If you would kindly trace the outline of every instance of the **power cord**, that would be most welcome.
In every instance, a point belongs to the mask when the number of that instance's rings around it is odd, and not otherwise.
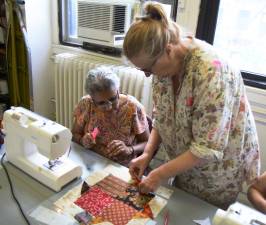
[[[5,158],[6,153],[4,153],[1,158],[1,164],[4,169],[5,172],[8,180],[12,196],[16,203],[22,215],[25,220],[25,222],[28,224],[26,225],[30,225],[30,223],[28,219],[23,211],[22,207],[21,206],[14,193],[13,186],[8,172],[6,167],[3,162],[4,156]]]

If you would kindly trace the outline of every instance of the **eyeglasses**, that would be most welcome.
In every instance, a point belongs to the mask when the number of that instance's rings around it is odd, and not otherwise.
[[[144,72],[145,76],[147,77],[151,76],[152,72],[152,69],[155,65],[159,59],[164,53],[164,51],[158,55],[158,58],[157,56],[149,67],[151,69],[139,69]]]
[[[101,107],[105,107],[110,105],[115,104],[119,97],[119,95],[118,90],[116,94],[116,95],[112,97],[105,101],[101,101],[97,102],[94,100],[93,99],[94,104]]]

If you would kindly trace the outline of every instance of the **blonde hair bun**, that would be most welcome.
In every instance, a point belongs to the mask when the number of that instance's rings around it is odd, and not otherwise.
[[[144,10],[146,14],[146,16],[151,18],[152,19],[160,21],[167,27],[169,25],[169,21],[168,20],[167,15],[161,3],[149,1],[150,2],[146,2],[144,6]]]

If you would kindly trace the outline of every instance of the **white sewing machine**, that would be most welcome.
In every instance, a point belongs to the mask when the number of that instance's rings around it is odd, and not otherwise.
[[[266,215],[263,214],[256,210],[249,207],[238,202],[237,202],[233,204],[225,211],[220,209],[218,209],[213,219],[212,224],[215,225],[266,225]]]
[[[3,119],[4,133],[6,134],[4,142],[8,161],[57,192],[65,185],[74,179],[81,176],[82,172],[81,167],[77,165],[64,155],[70,147],[72,135],[69,129],[65,127],[21,107],[13,107],[9,110],[5,111]]]

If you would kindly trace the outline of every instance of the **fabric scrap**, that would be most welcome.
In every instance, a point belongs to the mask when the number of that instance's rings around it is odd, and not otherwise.
[[[92,173],[87,177],[86,177],[84,181],[90,186],[92,186],[96,184],[98,182],[103,179],[107,176],[109,175],[109,173],[105,171],[101,170],[100,171],[96,171]]]
[[[136,219],[134,218],[130,220],[126,225],[147,225],[148,222],[153,220],[150,219],[148,218],[142,218]],[[153,224],[155,225],[157,223]]]
[[[100,217],[104,219],[104,221],[108,221],[114,224],[115,225],[126,225],[133,217],[137,212],[137,210],[122,202],[118,200],[114,200],[112,204],[107,207],[105,207],[99,215]]]
[[[128,192],[127,194],[127,189],[129,185],[129,184],[122,180],[118,178],[113,176],[114,175],[109,175],[102,180],[97,183],[97,187],[98,186],[113,197],[121,200],[126,199],[126,198],[129,194]]]
[[[150,207],[154,218],[157,217],[157,216],[167,203],[167,200],[164,199],[158,196],[156,196],[148,203]]]
[[[82,208],[93,215],[94,216],[98,216],[96,215],[100,214],[104,207],[106,207],[110,205],[115,199],[97,187],[91,187],[90,190],[85,193],[73,203],[77,204],[77,205]]]
[[[83,211],[84,210],[75,204],[74,203],[75,200],[80,197],[81,187],[81,185],[78,185],[71,190],[66,193],[66,194],[56,201],[55,200],[54,205],[57,211],[61,211],[65,214],[69,215],[73,217],[78,213]]]
[[[129,194],[127,198],[126,198],[124,202],[127,204],[131,205],[133,207],[138,210],[143,210],[145,205],[147,205],[155,195],[151,193],[147,194],[141,194],[138,189],[138,187],[134,185],[130,185],[127,190],[127,191]]]
[[[90,186],[84,181],[82,185],[81,191],[81,195],[88,191],[90,188]]]
[[[87,224],[92,221],[92,217],[93,219],[92,215],[91,215],[86,211],[82,211],[84,212],[81,212],[75,215],[74,218],[80,223]]]
[[[161,186],[155,191],[155,194],[160,196],[166,199],[169,199],[174,191],[171,189]]]
[[[112,175],[121,179],[126,182],[129,182],[131,180],[131,176],[128,170],[129,169],[125,167],[118,164],[116,165],[109,164],[107,167],[105,167],[103,171],[108,172],[106,173],[112,174]]]

